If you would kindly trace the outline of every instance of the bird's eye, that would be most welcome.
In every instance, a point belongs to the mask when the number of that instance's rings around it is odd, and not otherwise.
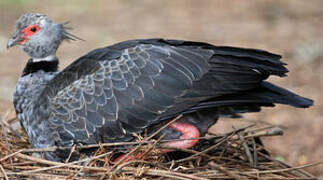
[[[37,30],[37,28],[35,27],[31,27],[30,31],[32,32],[36,32]]]

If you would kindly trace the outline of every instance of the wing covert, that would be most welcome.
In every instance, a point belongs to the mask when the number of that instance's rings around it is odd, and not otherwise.
[[[94,53],[90,56],[88,55],[84,61],[93,61],[96,65],[94,70],[74,81],[62,89],[52,98],[51,105],[51,112],[49,120],[58,133],[57,138],[57,142],[61,142],[61,145],[68,145],[74,143],[80,143],[111,142],[120,139],[131,138],[132,132],[140,132],[146,127],[162,118],[176,112],[170,111],[170,108],[181,102],[181,98],[188,89],[192,87],[193,81],[197,80],[203,76],[208,70],[208,65],[207,61],[211,54],[208,50],[200,49],[196,49],[188,50],[184,48],[175,47],[167,45],[163,46],[147,44],[138,44],[138,45],[128,48],[122,50],[119,57],[110,59],[103,52],[99,57]],[[176,111],[182,111],[193,103],[188,103],[180,108],[176,108]]]

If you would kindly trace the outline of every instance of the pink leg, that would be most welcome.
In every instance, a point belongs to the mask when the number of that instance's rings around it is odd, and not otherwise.
[[[198,138],[200,137],[200,133],[198,129],[194,126],[187,123],[175,122],[169,125],[169,127],[173,129],[182,133],[182,136],[180,136],[180,139],[191,139],[189,140],[181,140],[171,141],[163,143],[163,145],[176,148],[183,148],[187,149],[192,147],[195,146],[198,141],[197,137]],[[129,156],[122,162],[127,162],[133,159],[139,158],[141,157],[141,153],[137,153],[139,154]],[[122,154],[113,160],[113,163],[116,163],[120,161],[126,154]],[[174,150],[168,149],[164,149],[160,151],[163,153],[171,152]]]
[[[176,148],[183,148],[187,149],[192,147],[195,146],[198,141],[197,137],[198,138],[200,137],[200,133],[198,129],[194,126],[190,124],[186,123],[175,122],[169,125],[169,127],[173,129],[182,133],[182,136],[180,136],[180,139],[192,139],[190,140],[179,140],[167,142],[163,143],[163,145]],[[174,150],[166,149],[165,149],[161,151],[164,152],[171,152]]]

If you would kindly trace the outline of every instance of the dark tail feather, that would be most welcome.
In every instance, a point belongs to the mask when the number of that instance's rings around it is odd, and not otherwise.
[[[241,117],[240,113],[255,112],[260,111],[262,106],[275,106],[276,103],[289,105],[300,108],[306,108],[313,105],[313,101],[307,98],[302,97],[294,93],[264,81],[259,85],[261,86],[252,90],[242,91],[243,92],[227,95],[226,95],[211,99],[201,103],[184,112],[188,118],[183,119],[188,123],[196,125],[199,129],[202,134],[206,133],[208,128],[213,124],[214,124],[219,116],[226,117],[237,118]]]
[[[260,88],[257,88],[249,93],[251,96],[255,96],[268,102],[275,103],[290,105],[296,107],[301,108],[305,108],[309,107],[313,105],[313,100],[300,96],[292,92],[272,84],[268,82],[264,81],[262,83]]]
[[[261,72],[265,72],[269,75],[287,76],[285,74],[289,71],[283,66],[287,64],[280,61],[281,57],[280,55],[274,54],[266,51],[254,49],[241,48],[233,47],[223,47],[219,46],[217,47],[213,47],[214,53],[215,53],[210,63],[220,64],[222,63],[224,64],[238,66],[252,69],[256,69]]]
[[[228,95],[225,95],[208,100],[197,105],[193,107],[186,112],[191,112],[200,110],[205,109],[214,109],[212,108],[220,109],[218,108],[228,109],[232,109],[232,113],[227,111],[224,114],[236,113],[253,112],[259,111],[261,106],[274,106],[276,103],[281,104],[289,105],[300,108],[306,108],[313,105],[313,101],[307,98],[298,95],[285,89],[279,87],[265,81],[260,84],[260,87],[254,89]]]

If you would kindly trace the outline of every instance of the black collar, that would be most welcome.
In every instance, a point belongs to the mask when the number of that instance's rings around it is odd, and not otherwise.
[[[23,71],[22,77],[32,73],[36,72],[40,70],[42,70],[46,72],[56,72],[58,69],[58,59],[57,59],[50,61],[45,61],[33,62],[33,60],[31,59],[29,59],[28,62],[25,67]]]

